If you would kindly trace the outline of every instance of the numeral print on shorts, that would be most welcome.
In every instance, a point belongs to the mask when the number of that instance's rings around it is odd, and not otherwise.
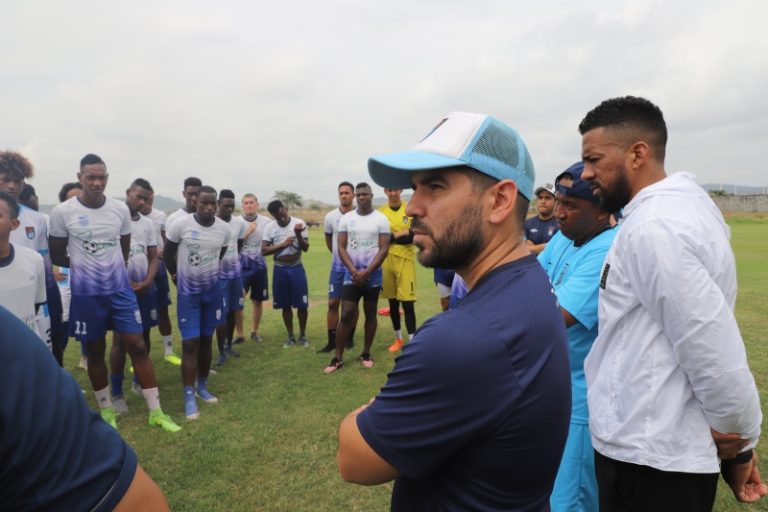
[[[82,335],[86,336],[87,334],[87,323],[85,322],[75,321],[75,334],[78,335]]]

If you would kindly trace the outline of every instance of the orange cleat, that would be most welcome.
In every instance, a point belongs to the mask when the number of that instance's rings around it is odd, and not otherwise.
[[[402,349],[404,343],[402,339],[398,338],[394,342],[388,349],[389,352],[394,353]]]

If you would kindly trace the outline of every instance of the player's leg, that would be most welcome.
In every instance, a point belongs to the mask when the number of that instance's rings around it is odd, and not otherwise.
[[[200,342],[202,319],[202,299],[201,294],[186,295],[177,294],[177,314],[182,341],[182,362],[180,366],[184,397],[184,408],[186,420],[193,420],[200,417],[195,395],[195,383],[198,372],[198,357]]]
[[[215,329],[218,352],[218,359],[216,364],[219,366],[223,365],[226,360],[226,345],[227,341],[226,334],[226,316],[229,311],[229,298],[225,291],[228,279],[220,279],[218,282],[218,288],[221,299],[221,316],[217,323]]]
[[[405,324],[407,335],[407,339],[410,343],[416,329],[415,303],[416,297],[415,289],[416,283],[415,263],[412,259],[398,258],[397,273],[397,298],[402,305],[405,319]]]
[[[155,279],[155,294],[157,307],[158,321],[158,328],[163,342],[164,352],[164,360],[169,363],[177,366],[181,364],[181,360],[174,351],[172,340],[172,326],[170,318],[169,309],[172,302],[170,296],[170,286],[167,271],[164,263],[160,259],[160,264],[157,271]]]
[[[273,273],[273,283],[272,287],[273,297],[273,309],[280,309],[284,325],[288,336],[283,345],[283,348],[292,348],[295,344],[295,340],[293,326],[293,314],[291,306],[290,287],[288,268],[283,266],[275,265]]]
[[[226,316],[225,330],[226,340],[225,350],[228,356],[239,357],[239,354],[232,347],[236,321],[236,317],[238,312],[242,315],[243,307],[243,291],[242,280],[239,276],[228,281],[227,288],[224,292],[228,294],[228,302],[229,310]]]
[[[197,357],[196,394],[206,403],[218,403],[218,398],[208,390],[207,382],[210,371],[212,356],[212,335],[219,318],[221,317],[221,311],[216,311],[217,305],[222,302],[204,298],[203,303],[200,332],[200,342]],[[238,289],[241,285],[237,283]]]
[[[341,313],[336,335],[335,352],[335,356],[324,370],[326,374],[332,373],[343,367],[343,355],[346,345],[346,341],[351,332],[352,323],[357,316],[358,303],[361,293],[359,288],[351,284],[347,284],[342,287]]]
[[[308,283],[306,273],[302,264],[290,267],[289,280],[291,291],[291,305],[297,309],[297,314],[300,334],[298,342],[301,347],[309,347],[309,341],[306,336],[306,329],[308,317]]]
[[[128,412],[128,406],[124,396],[123,386],[124,380],[124,372],[126,357],[126,353],[120,337],[119,333],[113,333],[112,347],[110,353],[110,378],[112,402],[117,414],[123,414]]]
[[[371,349],[374,339],[377,326],[377,304],[380,291],[380,287],[374,287],[370,288],[366,288],[363,297],[363,307],[365,320],[364,329],[364,347],[361,356],[361,361],[364,367],[369,368],[373,367],[373,361],[371,357]]]
[[[253,278],[250,297],[252,305],[252,330],[250,338],[254,341],[259,342],[263,341],[263,337],[258,334],[263,312],[263,303],[269,300],[269,287],[267,266],[257,268]]]
[[[338,323],[339,325],[339,311],[341,300],[343,281],[343,272],[335,271],[331,270],[329,277],[328,304],[328,308],[326,318],[328,339],[326,345],[317,352],[330,352],[335,349]]]

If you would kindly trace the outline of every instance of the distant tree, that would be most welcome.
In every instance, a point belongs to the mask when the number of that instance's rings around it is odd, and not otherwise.
[[[734,195],[722,190],[709,190],[709,195],[713,197],[720,197]]]
[[[276,191],[272,199],[276,199],[281,201],[287,209],[298,208],[303,207],[303,200],[301,196],[297,194],[292,192],[279,190],[280,191]]]

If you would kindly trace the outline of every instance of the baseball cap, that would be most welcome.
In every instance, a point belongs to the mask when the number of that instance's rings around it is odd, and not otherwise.
[[[571,166],[558,176],[558,181],[562,177],[568,175],[572,176],[573,180],[571,186],[557,184],[556,191],[564,195],[585,199],[596,204],[599,203],[599,198],[594,195],[590,183],[581,179],[584,168],[583,162],[577,162]]]
[[[527,148],[518,133],[510,127],[488,115],[463,112],[452,112],[442,119],[418,144],[408,151],[376,155],[369,158],[368,163],[369,174],[375,183],[386,188],[404,189],[412,187],[411,176],[413,172],[463,166],[468,166],[497,180],[510,179],[516,183],[520,192],[528,199],[532,199],[535,176],[534,166]]]
[[[549,193],[553,196],[555,195],[556,190],[554,185],[550,183],[546,183],[545,185],[538,187],[534,192],[534,196],[538,196],[539,192],[544,191],[548,192]]]

